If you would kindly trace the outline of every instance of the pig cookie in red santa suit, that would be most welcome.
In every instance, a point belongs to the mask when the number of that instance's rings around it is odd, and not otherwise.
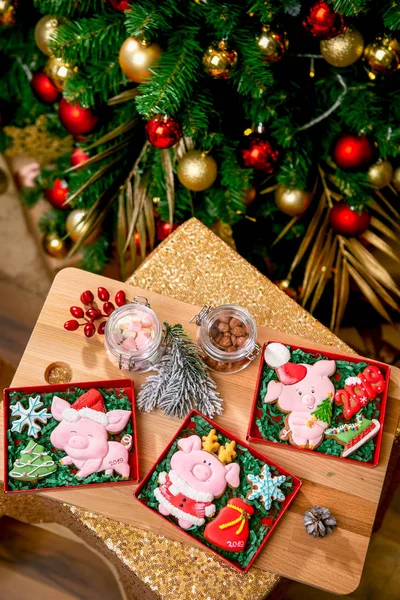
[[[301,363],[297,364],[290,362],[291,355],[287,347],[279,343],[271,343],[266,347],[264,358],[267,365],[275,370],[278,377],[278,381],[273,380],[268,383],[267,392],[264,398],[264,402],[269,403],[277,401],[279,409],[286,414],[285,425],[280,434],[280,439],[288,440],[294,447],[314,449],[323,441],[325,429],[330,425],[329,418],[315,418],[315,412],[318,416],[322,411],[318,410],[319,406],[333,398],[335,391],[334,385],[329,378],[336,370],[336,362],[332,360],[320,360],[311,365]]]
[[[242,552],[245,548],[249,535],[249,520],[254,513],[254,508],[249,504],[240,498],[232,498],[225,507],[222,508],[215,519],[206,525],[204,532],[204,536],[207,541],[224,550],[231,552]]]
[[[132,439],[127,440],[128,445],[113,441],[108,441],[108,432],[115,434],[121,432],[127,424],[131,416],[131,411],[117,409],[106,412],[103,397],[98,390],[90,389],[76,400],[73,404],[56,396],[53,397],[51,412],[54,418],[61,423],[51,432],[50,440],[54,447],[66,451],[66,456],[59,461],[64,465],[75,465],[79,470],[75,477],[83,479],[97,472],[105,471],[105,475],[111,475],[113,471],[128,479],[130,472],[129,459],[129,451]]]
[[[172,455],[169,472],[161,472],[159,476],[159,486],[152,492],[159,503],[159,512],[165,516],[171,515],[178,519],[179,526],[184,529],[188,529],[193,526],[201,526],[205,523],[205,519],[215,514],[214,498],[220,497],[225,492],[227,484],[236,489],[240,484],[240,468],[238,464],[230,462],[236,457],[235,442],[231,442],[220,447],[215,430],[211,430],[208,435],[203,437],[203,445],[201,438],[196,435],[179,439],[177,443],[179,450]]]

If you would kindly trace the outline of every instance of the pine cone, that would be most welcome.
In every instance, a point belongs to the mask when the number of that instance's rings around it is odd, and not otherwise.
[[[329,509],[318,506],[313,506],[305,511],[303,518],[304,525],[308,534],[314,537],[323,537],[328,534],[331,534],[336,523],[336,519],[332,517]]]

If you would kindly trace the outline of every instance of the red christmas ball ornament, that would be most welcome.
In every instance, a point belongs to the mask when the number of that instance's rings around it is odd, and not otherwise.
[[[157,115],[149,120],[146,125],[145,128],[146,137],[151,144],[157,148],[162,149],[166,149],[175,145],[182,136],[182,131],[180,125],[174,118],[161,115]]]
[[[126,296],[124,291],[122,290],[120,290],[116,293],[115,298],[115,302],[118,307],[125,305],[126,301]]]
[[[344,32],[346,25],[342,15],[335,13],[331,7],[325,1],[317,1],[310,9],[303,21],[303,25],[308,32],[315,37],[322,40],[327,40],[337,36]]]
[[[343,202],[339,203],[334,205],[330,212],[329,217],[330,223],[335,233],[348,237],[358,236],[364,232],[369,227],[371,216],[365,209],[360,212]]]
[[[87,290],[83,292],[80,297],[81,302],[85,305],[89,305],[90,304],[94,301],[94,297],[93,293],[89,290]]]
[[[162,221],[161,220],[157,222],[156,228],[157,236],[156,236],[158,241],[162,241],[168,237],[178,226],[179,225],[175,224],[172,225],[168,222]]]
[[[82,165],[87,162],[89,158],[88,154],[84,152],[81,148],[75,148],[72,152],[70,158],[70,165],[73,167],[77,166]]]
[[[47,75],[42,71],[38,71],[33,74],[31,81],[31,86],[35,94],[40,101],[48,103],[52,103],[59,99],[61,93],[53,84]]]
[[[64,204],[67,199],[69,192],[67,181],[59,179],[56,179],[53,184],[53,188],[46,188],[44,191],[45,196],[49,203],[55,208],[65,210],[70,208],[69,205]]]
[[[373,148],[366,136],[362,135],[359,136],[355,135],[347,134],[341,136],[336,143],[333,152],[333,158],[337,166],[345,170],[354,169],[362,169],[368,167],[371,163],[373,159]]]
[[[73,135],[77,136],[86,134],[93,130],[98,121],[98,117],[88,108],[84,108],[75,103],[73,104],[68,103],[64,98],[62,98],[59,105],[58,115],[61,122],[67,131]]]
[[[112,8],[117,11],[122,12],[123,12],[129,9],[130,7],[129,5],[132,0],[105,0],[106,5]]]
[[[265,137],[264,135],[256,133],[248,136],[244,146],[241,150],[242,160],[245,167],[269,174],[273,172],[279,156],[278,150],[274,149],[269,141]]]

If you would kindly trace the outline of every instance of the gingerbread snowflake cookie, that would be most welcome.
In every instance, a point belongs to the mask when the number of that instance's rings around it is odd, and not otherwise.
[[[246,496],[248,500],[253,500],[258,499],[264,506],[266,510],[270,510],[273,500],[284,501],[285,497],[284,493],[280,490],[280,486],[286,481],[286,476],[282,475],[276,476],[272,476],[270,469],[268,465],[264,465],[259,475],[247,474],[247,480],[253,485],[250,491]]]
[[[28,430],[28,435],[36,438],[41,430],[39,423],[46,424],[48,420],[52,418],[52,416],[44,407],[39,394],[34,397],[29,397],[28,401],[29,405],[26,409],[20,401],[15,404],[10,406],[11,415],[14,419],[11,426],[11,431],[14,432],[21,433],[27,426]]]

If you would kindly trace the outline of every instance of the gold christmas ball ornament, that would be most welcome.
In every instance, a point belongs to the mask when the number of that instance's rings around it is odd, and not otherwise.
[[[147,43],[147,41],[134,37],[128,37],[121,46],[119,56],[119,63],[122,71],[129,79],[137,83],[141,83],[151,76],[150,69],[154,68],[158,63],[161,57],[162,51],[160,46],[156,43]]]
[[[8,178],[6,172],[2,169],[0,169],[0,194],[4,194],[6,191],[8,187]]]
[[[320,47],[321,53],[326,61],[331,65],[337,67],[346,67],[354,63],[361,58],[364,48],[364,41],[362,35],[355,29],[349,26],[342,34],[327,40],[322,40],[320,43]]]
[[[189,190],[198,192],[203,191],[212,186],[217,176],[217,164],[213,157],[199,150],[191,150],[185,154],[179,162],[177,170],[177,175],[180,182]]]
[[[226,40],[222,40],[218,42],[213,42],[207,49],[203,57],[203,64],[206,72],[213,77],[217,79],[226,79],[230,76],[232,68],[234,67],[237,61],[237,52],[228,46]]]
[[[261,35],[256,38],[256,42],[259,48],[264,61],[270,64],[277,62],[280,60],[288,49],[289,43],[285,32],[274,31],[268,26],[263,26]]]
[[[280,211],[289,216],[295,216],[303,214],[306,211],[310,204],[312,199],[312,194],[313,193],[295,188],[291,189],[286,187],[282,184],[279,184],[275,193],[275,202]]]
[[[367,64],[367,68],[370,79],[374,80],[378,74],[389,74],[397,70],[400,65],[400,56],[399,58],[400,48],[397,40],[388,36],[378,38],[373,42],[367,45],[364,51],[364,57],[363,57]]]
[[[392,184],[397,191],[400,192],[400,167],[399,167],[395,169],[392,180]]]
[[[77,67],[73,67],[68,63],[67,63],[61,58],[54,57],[50,57],[45,67],[46,76],[47,75],[54,85],[59,91],[63,91],[64,87],[67,80],[73,73],[77,71]]]
[[[389,161],[385,160],[386,161],[380,161],[375,164],[371,165],[368,171],[368,179],[369,183],[373,185],[373,187],[377,189],[381,189],[387,186],[392,181],[393,175],[393,167]]]
[[[49,43],[55,32],[60,24],[60,22],[55,16],[47,15],[40,19],[36,25],[35,30],[35,41],[40,50],[45,54],[49,56],[53,55],[52,54],[52,50],[50,48]]]
[[[16,23],[15,14],[15,8],[16,4],[15,0],[0,0],[0,25],[5,27],[13,25]]]
[[[68,254],[70,246],[70,242],[55,232],[51,232],[44,235],[43,240],[43,247],[46,253],[54,258],[61,259],[65,258]]]
[[[87,213],[87,211],[83,209],[75,209],[69,213],[68,217],[66,221],[66,230],[71,240],[75,243],[80,241],[83,236],[87,233],[88,229],[88,225],[85,220]],[[96,230],[92,231],[84,241],[82,245],[90,245],[99,237],[100,233],[100,227]]]

